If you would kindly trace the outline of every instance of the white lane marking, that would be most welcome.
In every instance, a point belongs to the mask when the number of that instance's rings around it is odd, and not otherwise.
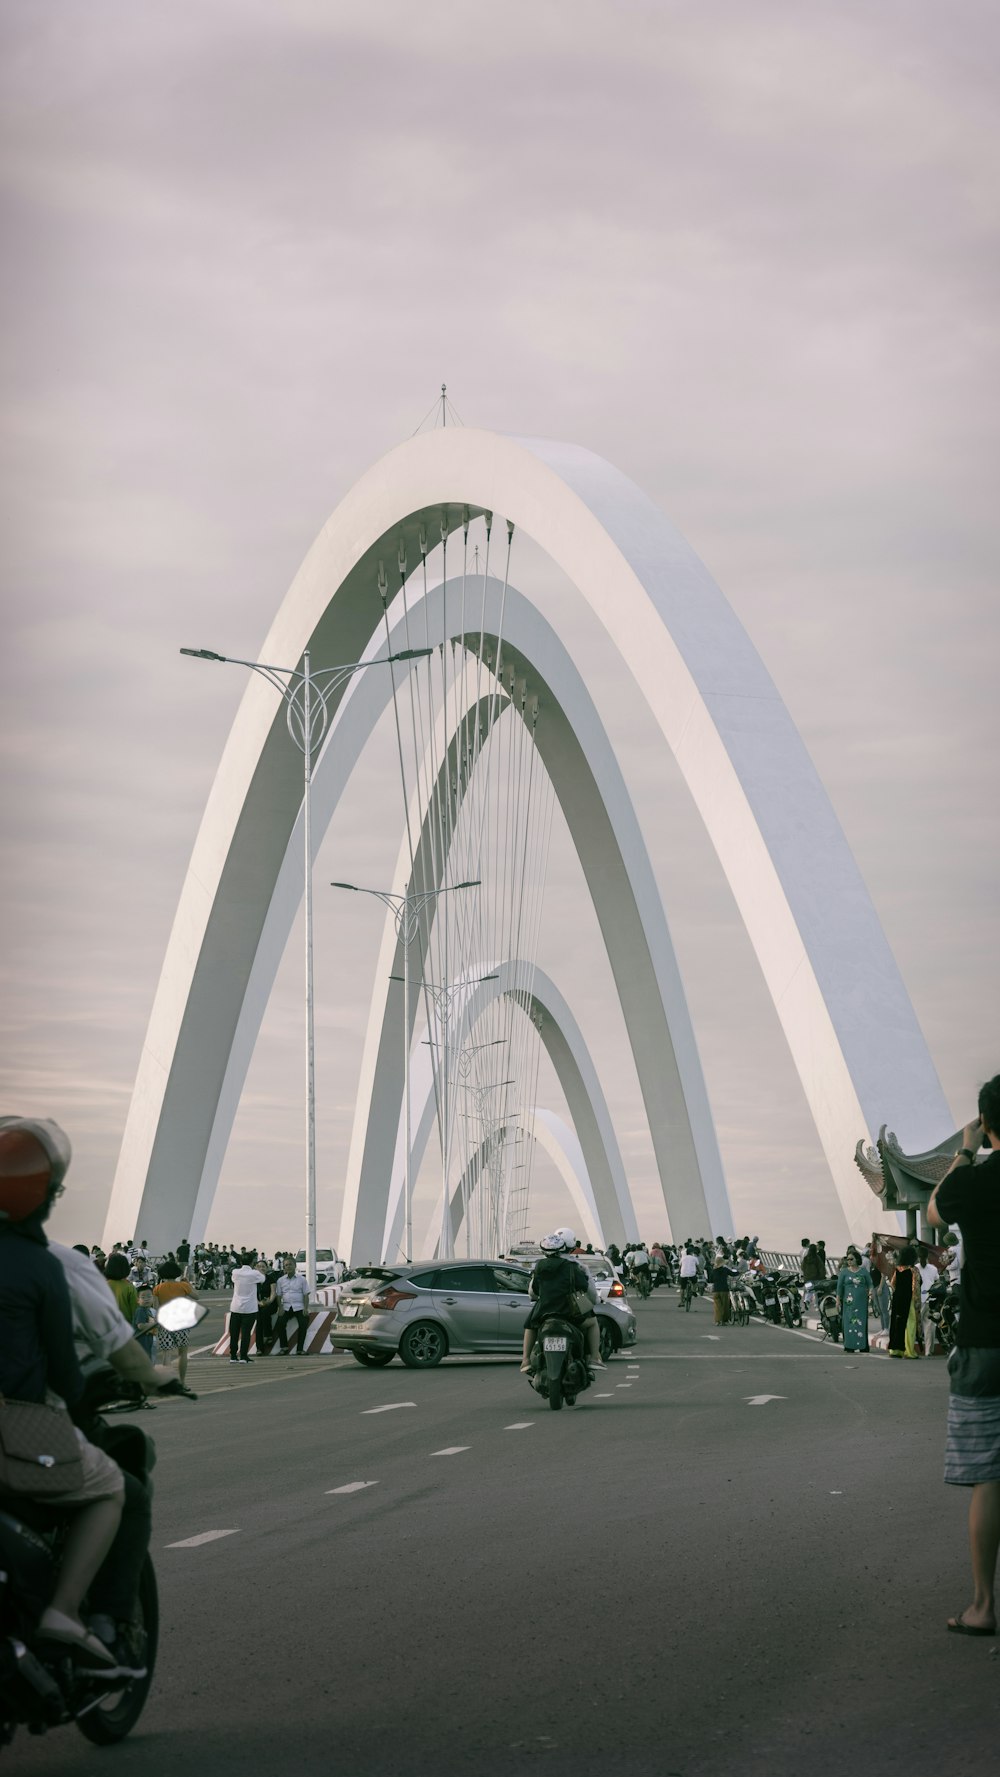
[[[327,1494],[351,1494],[379,1484],[377,1481],[362,1481],[346,1484],[333,1489],[325,1490]]]
[[[609,1391],[595,1394],[594,1398],[609,1399],[613,1399],[613,1393]]]
[[[843,1490],[830,1490],[830,1496],[842,1496]]]
[[[505,1427],[504,1430],[517,1430],[529,1428],[535,1422],[516,1422]]]
[[[767,1394],[744,1397],[750,1406],[760,1406],[766,1404],[771,1401],[788,1399],[785,1397]]]
[[[434,1456],[449,1456],[467,1451],[470,1447],[466,1446],[458,1446],[454,1447],[449,1447],[430,1453]]]
[[[391,1403],[364,1410],[360,1416],[369,1416],[403,1408],[415,1408],[416,1403],[409,1401],[401,1402]]]
[[[204,1532],[183,1540],[166,1545],[167,1548],[192,1548],[239,1533],[238,1529],[223,1529]]]
[[[617,1384],[616,1387],[618,1389],[624,1389],[629,1388],[633,1385],[631,1383]]]
[[[715,1342],[721,1342],[721,1335],[703,1335],[702,1338]]]

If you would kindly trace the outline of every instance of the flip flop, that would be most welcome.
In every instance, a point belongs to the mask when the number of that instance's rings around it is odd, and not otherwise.
[[[949,1619],[946,1626],[949,1632],[977,1637],[997,1638],[997,1626],[987,1627],[967,1625],[960,1616],[955,1619]]]

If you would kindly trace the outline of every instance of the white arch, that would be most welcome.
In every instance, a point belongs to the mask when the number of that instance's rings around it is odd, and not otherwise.
[[[906,992],[856,864],[802,741],[754,647],[708,573],[664,515],[621,473],[581,448],[455,428],[424,434],[400,447],[362,477],[320,534],[279,612],[262,657],[293,664],[309,642],[316,666],[360,657],[377,625],[377,563],[402,541],[413,563],[423,535],[458,528],[467,511],[497,510],[536,540],[568,575],[603,624],[680,764],[737,901],[782,1024],[852,1233],[868,1231],[871,1198],[851,1159],[860,1131],[872,1135],[890,1114],[906,1146],[927,1149],[951,1123],[948,1108]],[[211,792],[182,895],[140,1063],[106,1226],[165,1224],[170,1237],[202,1174],[223,1078],[255,954],[300,802],[299,762],[282,731],[283,711],[272,688],[253,678],[247,689]]]
[[[558,1075],[576,1135],[579,1163],[572,1182],[566,1170],[570,1150],[563,1147],[556,1161],[578,1205],[579,1179],[586,1177],[589,1196],[587,1214],[617,1244],[637,1237],[638,1227],[625,1171],[607,1102],[585,1039],[562,993],[542,969],[519,960],[495,965],[495,978],[474,983],[458,1009],[453,1044],[457,1053],[484,1012],[499,999],[516,998],[527,1015],[541,1017],[540,1037]],[[373,1179],[365,1200],[370,1198],[371,1222],[380,1216],[385,1228],[381,1255],[390,1260],[399,1254],[403,1219],[404,1155],[398,1101],[393,1108],[397,1124],[391,1182],[379,1190]],[[416,1113],[413,1120],[412,1145],[414,1176],[418,1172],[434,1127],[435,1109],[433,1070],[429,1053],[419,1050],[411,1065],[411,1097]],[[341,1250],[360,1264],[372,1255],[357,1231],[341,1229]]]

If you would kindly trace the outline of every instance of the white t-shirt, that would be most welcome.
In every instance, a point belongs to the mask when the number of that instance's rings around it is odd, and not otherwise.
[[[921,1296],[925,1299],[929,1290],[938,1280],[940,1274],[936,1265],[929,1262],[918,1267],[921,1283]]]
[[[63,1267],[70,1297],[74,1341],[78,1357],[97,1356],[105,1360],[132,1340],[134,1330],[121,1312],[111,1288],[89,1257],[57,1242],[49,1241],[49,1249]]]
[[[232,1274],[233,1295],[229,1312],[245,1314],[256,1313],[258,1308],[256,1285],[265,1281],[263,1273],[249,1266],[243,1266],[235,1269]]]
[[[650,1262],[648,1252],[643,1248],[637,1248],[630,1251],[626,1256],[626,1262],[634,1268],[644,1266],[648,1266]]]
[[[697,1275],[698,1266],[696,1256],[686,1252],[681,1256],[680,1265],[680,1277],[693,1277]]]
[[[288,1312],[305,1310],[305,1295],[308,1287],[306,1278],[297,1273],[291,1277],[283,1274],[278,1279],[275,1287],[283,1310]]]

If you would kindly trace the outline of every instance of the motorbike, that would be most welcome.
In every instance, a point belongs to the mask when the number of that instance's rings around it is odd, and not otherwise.
[[[776,1272],[768,1272],[763,1274],[758,1273],[750,1277],[750,1287],[757,1312],[765,1319],[779,1325],[783,1317],[780,1305]]]
[[[551,1315],[540,1326],[532,1354],[528,1382],[548,1403],[552,1410],[560,1410],[564,1404],[575,1406],[578,1395],[590,1386],[593,1378],[586,1360],[584,1335],[579,1325],[570,1319]]]
[[[838,1343],[843,1332],[842,1319],[835,1284],[830,1279],[817,1290],[819,1316],[822,1330],[825,1336],[833,1342]]]
[[[159,1613],[155,1572],[148,1551],[139,1576],[136,1627],[144,1652],[144,1676],[124,1679],[114,1668],[101,1677],[83,1670],[81,1653],[68,1644],[45,1640],[36,1635],[37,1624],[53,1592],[66,1532],[65,1513],[53,1502],[10,1494],[0,1508],[0,1750],[11,1743],[20,1725],[35,1736],[72,1723],[94,1745],[107,1746],[123,1741],[139,1719],[153,1682],[158,1642]],[[115,1405],[139,1405],[144,1392],[103,1364],[86,1376],[84,1397],[74,1414],[91,1440],[150,1491],[156,1451],[151,1438],[136,1424],[106,1425],[102,1413]],[[175,1379],[156,1392],[162,1396],[180,1394],[192,1400],[198,1397]],[[188,1300],[183,1307],[195,1312],[200,1306]],[[159,1311],[166,1322],[169,1304]]]
[[[797,1281],[786,1274],[779,1274],[776,1280],[779,1306],[781,1318],[785,1325],[790,1328],[802,1327],[801,1297]]]
[[[946,1353],[950,1352],[956,1341],[959,1310],[960,1292],[958,1286],[950,1283],[943,1275],[930,1289],[923,1311],[936,1327],[936,1339]]]

